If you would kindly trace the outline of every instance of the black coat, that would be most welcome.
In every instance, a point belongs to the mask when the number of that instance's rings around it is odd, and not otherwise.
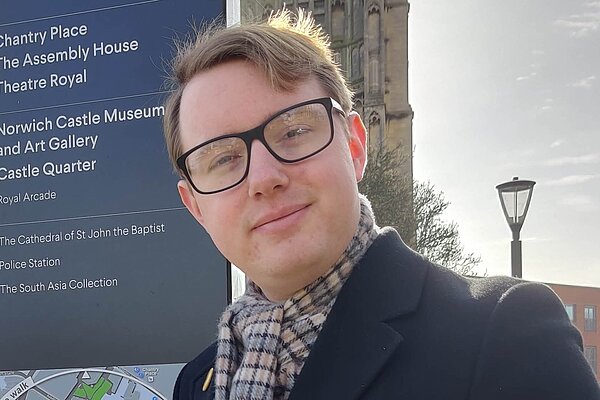
[[[582,341],[579,333],[571,324],[559,299],[547,286],[506,277],[466,278],[428,262],[404,245],[395,231],[388,229],[376,239],[344,285],[322,330],[310,353],[291,393],[290,400],[375,399],[464,400],[550,400],[554,399],[585,400],[600,400],[600,388],[582,353]],[[183,369],[177,381],[174,394],[174,400],[213,399],[215,378],[206,393],[202,388],[207,373],[214,363],[216,348],[214,343]]]

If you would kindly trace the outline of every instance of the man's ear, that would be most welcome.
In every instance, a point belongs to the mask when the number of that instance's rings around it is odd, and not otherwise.
[[[361,119],[360,115],[357,112],[353,111],[347,117],[348,122],[349,134],[348,140],[349,144],[350,152],[354,165],[357,183],[361,181],[363,177],[367,162],[367,134],[366,129]]]
[[[196,201],[193,190],[187,181],[181,179],[177,184],[177,188],[181,199],[183,203],[191,214],[201,225],[204,225],[204,221],[202,213]]]

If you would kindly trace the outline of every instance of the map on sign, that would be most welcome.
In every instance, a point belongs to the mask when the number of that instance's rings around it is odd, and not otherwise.
[[[8,371],[0,373],[0,400],[130,400],[167,400],[172,392],[173,378],[181,368],[182,364],[176,365],[168,365],[128,367],[90,368],[63,370],[40,370]]]

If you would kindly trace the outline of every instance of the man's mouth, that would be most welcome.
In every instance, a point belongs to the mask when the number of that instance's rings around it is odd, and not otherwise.
[[[283,228],[287,225],[294,222],[303,215],[309,206],[310,205],[305,204],[288,206],[269,212],[257,220],[254,224],[252,230],[270,228]]]

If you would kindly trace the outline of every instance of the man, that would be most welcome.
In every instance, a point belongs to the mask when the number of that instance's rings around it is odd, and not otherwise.
[[[327,40],[307,15],[293,16],[284,11],[266,23],[224,29],[211,27],[194,42],[182,47],[174,63],[175,90],[166,104],[165,135],[171,159],[183,179],[177,184],[182,201],[227,258],[245,272],[250,282],[247,293],[226,309],[218,325],[218,340],[184,368],[175,386],[174,399],[567,399],[600,399],[598,384],[582,354],[581,337],[570,323],[558,298],[545,286],[507,278],[466,279],[430,263],[404,245],[394,230],[377,228],[368,201],[356,191],[366,165],[366,132],[359,115],[352,111],[352,97],[328,47]]]

